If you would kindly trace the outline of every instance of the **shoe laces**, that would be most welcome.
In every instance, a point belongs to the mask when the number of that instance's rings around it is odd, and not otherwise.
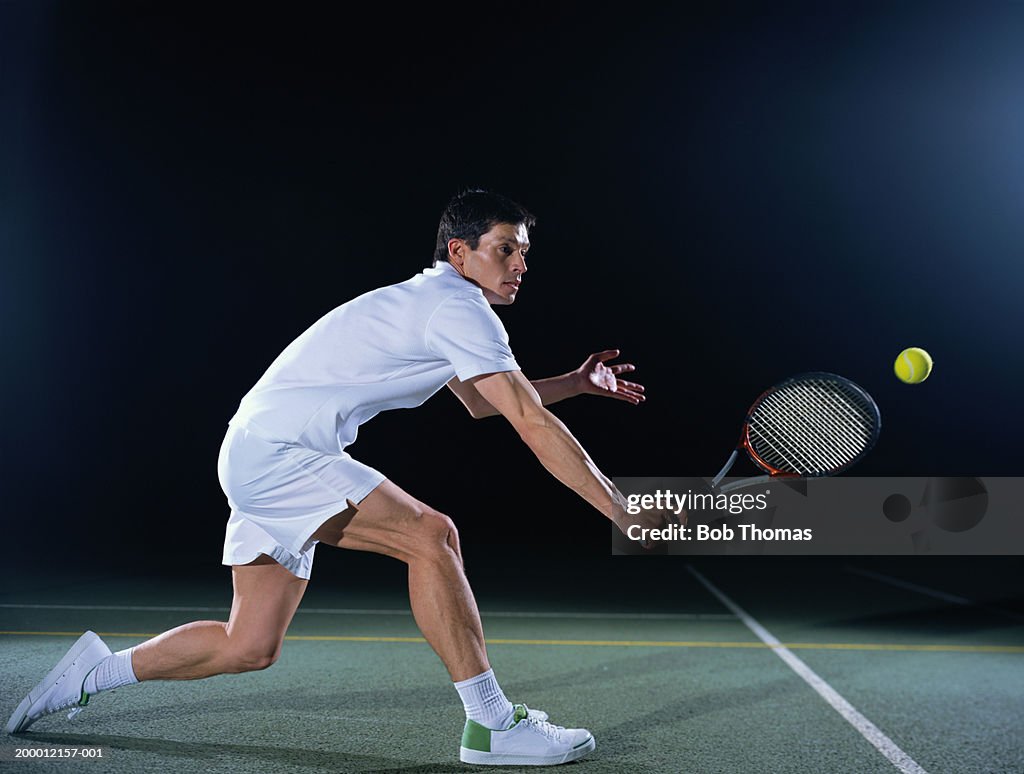
[[[544,736],[552,740],[557,741],[561,741],[561,733],[565,727],[555,725],[547,721],[541,720],[535,717],[527,715],[524,721]]]
[[[75,707],[81,710],[81,696],[71,696],[61,703],[47,708],[48,710],[47,714],[54,712],[58,712],[69,708],[70,707]]]
[[[83,710],[88,698],[83,689],[78,695],[68,695],[64,701],[58,704],[48,706],[44,714],[47,715],[71,709],[67,716],[70,720]],[[67,672],[58,679],[57,684],[64,681],[67,676]]]

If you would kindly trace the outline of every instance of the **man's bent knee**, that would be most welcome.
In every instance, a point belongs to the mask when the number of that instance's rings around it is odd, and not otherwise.
[[[237,673],[264,670],[276,663],[280,654],[280,647],[274,648],[247,647],[233,651],[231,661],[233,667],[232,671]]]
[[[447,516],[435,510],[427,508],[417,513],[416,528],[418,540],[416,541],[417,553],[425,557],[449,559],[453,553],[456,558],[460,558],[458,532],[454,522]]]

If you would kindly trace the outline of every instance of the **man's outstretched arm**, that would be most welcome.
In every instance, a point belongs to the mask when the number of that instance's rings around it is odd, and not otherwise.
[[[530,382],[537,393],[543,406],[547,406],[570,397],[587,394],[611,397],[637,405],[644,401],[644,386],[619,378],[619,374],[635,371],[635,366],[629,363],[606,365],[607,361],[619,356],[619,350],[606,350],[589,356],[580,367],[566,374]],[[456,376],[447,384],[475,419],[501,414],[476,388],[472,381],[462,383]]]
[[[544,467],[556,478],[577,493],[624,531],[633,523],[654,527],[663,525],[658,514],[646,511],[637,516],[629,516],[626,511],[627,502],[624,496],[600,470],[562,422],[544,407],[537,391],[520,371],[512,371],[481,376],[471,381],[481,396],[510,422]]]

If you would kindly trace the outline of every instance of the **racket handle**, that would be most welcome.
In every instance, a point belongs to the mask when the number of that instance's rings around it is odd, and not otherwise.
[[[739,449],[734,449],[732,453],[724,466],[711,483],[712,488],[717,487],[718,483],[726,474],[735,462],[739,452]]]

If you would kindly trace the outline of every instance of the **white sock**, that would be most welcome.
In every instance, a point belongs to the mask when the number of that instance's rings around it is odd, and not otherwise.
[[[112,654],[99,663],[87,676],[83,688],[86,694],[92,695],[126,685],[134,684],[139,682],[134,672],[131,661],[133,647]]]
[[[463,702],[467,718],[493,730],[506,730],[511,724],[514,713],[514,707],[505,696],[494,675],[493,670],[489,669],[482,674],[454,684]]]

